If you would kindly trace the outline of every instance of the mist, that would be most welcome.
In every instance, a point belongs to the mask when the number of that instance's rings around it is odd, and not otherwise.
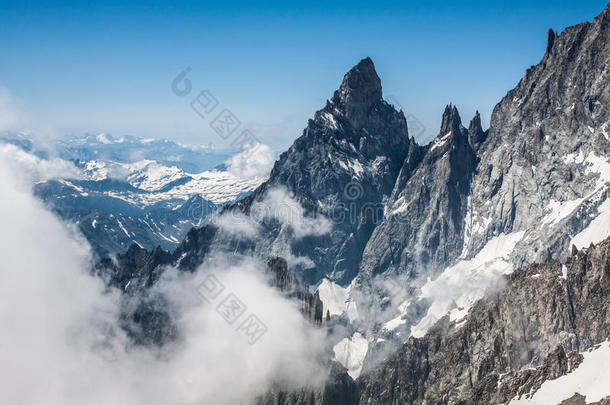
[[[92,260],[88,244],[73,225],[62,223],[32,195],[32,179],[45,172],[34,159],[24,166],[5,149],[0,155],[0,208],[2,260],[0,291],[0,320],[3,326],[0,336],[0,403],[18,404],[248,404],[274,384],[289,388],[321,385],[328,370],[320,366],[324,351],[324,333],[304,320],[295,304],[269,285],[264,274],[265,264],[248,257],[237,259],[218,255],[207,261],[194,273],[183,273],[169,267],[152,290],[166,298],[178,329],[179,339],[162,347],[147,347],[134,345],[120,326],[120,292],[106,287],[101,278],[91,275]],[[230,294],[246,307],[241,317],[230,324],[222,315],[218,305]],[[265,332],[254,341],[239,327],[252,314],[265,326]],[[207,301],[200,287],[212,276],[224,287],[217,301]]]

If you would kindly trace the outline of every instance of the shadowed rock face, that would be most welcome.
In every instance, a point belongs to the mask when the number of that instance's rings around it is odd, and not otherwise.
[[[416,148],[414,140],[409,138],[406,121],[402,112],[398,112],[381,98],[381,85],[371,60],[366,57],[346,74],[340,87],[322,110],[317,111],[303,133],[286,152],[282,154],[272,170],[269,181],[238,206],[247,213],[255,201],[260,201],[269,188],[280,186],[290,191],[305,209],[331,219],[332,231],[326,235],[298,240],[288,240],[286,233],[272,227],[267,230],[264,241],[253,248],[256,253],[263,256],[283,245],[289,245],[293,254],[309,257],[314,263],[314,268],[297,270],[301,278],[314,285],[324,276],[346,286],[356,276],[364,247],[374,228],[383,218],[383,201],[391,193],[402,165],[410,150]]]
[[[344,116],[354,128],[359,128],[365,125],[369,111],[375,102],[381,100],[382,96],[382,89],[381,82],[375,70],[372,60],[368,57],[361,61],[346,74],[340,87],[335,93],[333,97],[333,103],[345,105]]]
[[[319,297],[317,290],[313,295],[306,288],[301,286],[294,274],[288,271],[288,266],[286,261],[282,258],[274,258],[267,263],[268,272],[272,275],[271,284],[289,297],[294,299],[298,302],[301,313],[313,324],[320,325],[323,319],[323,304]]]
[[[478,111],[476,111],[475,117],[471,120],[468,129],[468,135],[469,143],[473,151],[477,152],[480,146],[485,140],[487,136],[488,131],[483,131],[481,124],[481,120],[480,115]]]
[[[337,363],[333,362],[329,367],[329,372],[328,377],[323,387],[318,389],[304,388],[302,390],[287,392],[280,389],[272,390],[256,400],[256,405],[358,405],[359,397],[359,388],[357,383],[348,375],[343,367]]]

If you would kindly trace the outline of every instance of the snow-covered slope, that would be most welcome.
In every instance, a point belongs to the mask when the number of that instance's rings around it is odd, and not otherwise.
[[[411,328],[411,336],[421,337],[440,319],[448,313],[451,321],[461,321],[473,304],[494,289],[501,287],[498,283],[502,275],[509,274],[514,270],[509,258],[515,246],[523,236],[525,232],[517,232],[507,235],[502,234],[488,242],[486,246],[473,258],[468,260],[461,260],[448,268],[439,276],[422,285],[420,299],[428,300],[431,304],[422,320]]]
[[[559,404],[563,401],[571,398],[576,394],[584,396],[587,404],[598,401],[610,396],[610,373],[608,373],[608,367],[610,364],[610,342],[606,341],[582,353],[583,358],[581,364],[569,373],[563,376],[553,380],[547,380],[531,397],[514,399],[509,402],[509,405],[536,405]]]
[[[251,191],[262,182],[265,178],[239,178],[227,171],[214,169],[197,173],[188,173],[177,167],[164,165],[152,160],[144,160],[131,163],[123,163],[112,161],[101,161],[96,160],[84,162],[80,165],[83,169],[86,179],[96,181],[111,179],[123,181],[129,184],[139,191],[135,192],[131,190],[120,193],[114,193],[113,196],[142,207],[150,206],[164,201],[175,200],[186,200],[194,195],[199,195],[206,200],[218,205],[234,201]]]
[[[359,333],[357,332],[349,338],[345,338],[335,345],[333,349],[335,359],[347,369],[350,376],[355,379],[359,376],[363,366],[365,357],[368,349],[368,341]]]

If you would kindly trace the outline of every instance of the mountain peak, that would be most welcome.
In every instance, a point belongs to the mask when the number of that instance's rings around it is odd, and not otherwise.
[[[460,132],[461,123],[461,119],[456,106],[451,104],[447,105],[444,111],[442,119],[440,134],[442,136],[452,131],[454,131],[456,134]]]
[[[468,129],[468,134],[469,142],[473,150],[477,150],[482,142],[484,141],[486,136],[486,132],[482,130],[481,119],[478,109],[470,123]]]
[[[344,77],[339,89],[334,94],[333,101],[340,103],[345,107],[345,113],[346,117],[354,127],[358,127],[362,125],[367,112],[375,102],[381,99],[382,95],[382,88],[380,79],[377,74],[372,60],[368,56],[353,67]]]
[[[470,122],[469,127],[469,132],[482,132],[482,128],[480,114],[478,110],[475,113],[475,115]]]
[[[544,53],[548,54],[551,50],[555,41],[557,34],[551,27],[548,31],[547,36],[547,43],[546,52]]]

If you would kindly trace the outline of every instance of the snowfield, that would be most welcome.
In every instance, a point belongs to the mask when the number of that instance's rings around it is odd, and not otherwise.
[[[112,196],[133,204],[145,207],[164,201],[176,199],[186,200],[194,195],[199,195],[203,198],[216,204],[221,205],[233,201],[243,194],[251,191],[267,179],[263,177],[245,178],[239,178],[227,171],[212,170],[194,174],[186,172],[176,167],[170,167],[159,164],[155,161],[144,160],[133,163],[123,163],[108,161],[90,161],[85,164],[84,171],[87,179],[97,181],[109,179],[115,179],[124,181],[144,192],[138,193],[130,192],[116,193]],[[171,185],[175,182],[179,184]]]
[[[566,375],[554,380],[550,380],[543,383],[539,390],[530,398],[514,399],[509,402],[509,405],[539,405],[558,404],[578,393],[586,397],[586,403],[596,402],[610,395],[610,374],[607,369],[610,364],[610,342],[607,341],[587,351],[582,353],[584,360],[576,369]]]
[[[335,345],[333,349],[336,360],[346,368],[349,375],[354,379],[358,378],[362,369],[364,363],[364,359],[368,350],[368,342],[360,333],[356,332],[352,336],[351,338],[345,338]]]
[[[491,289],[499,287],[500,275],[507,274],[513,271],[513,266],[509,261],[509,257],[515,246],[523,238],[525,231],[508,234],[502,234],[490,240],[480,252],[473,258],[469,260],[462,260],[447,269],[438,277],[434,280],[429,280],[422,288],[421,298],[431,299],[432,304],[428,310],[426,316],[416,325],[411,328],[411,335],[415,337],[422,337],[442,317],[449,313],[451,321],[459,321],[464,318],[473,304],[484,296]]]

